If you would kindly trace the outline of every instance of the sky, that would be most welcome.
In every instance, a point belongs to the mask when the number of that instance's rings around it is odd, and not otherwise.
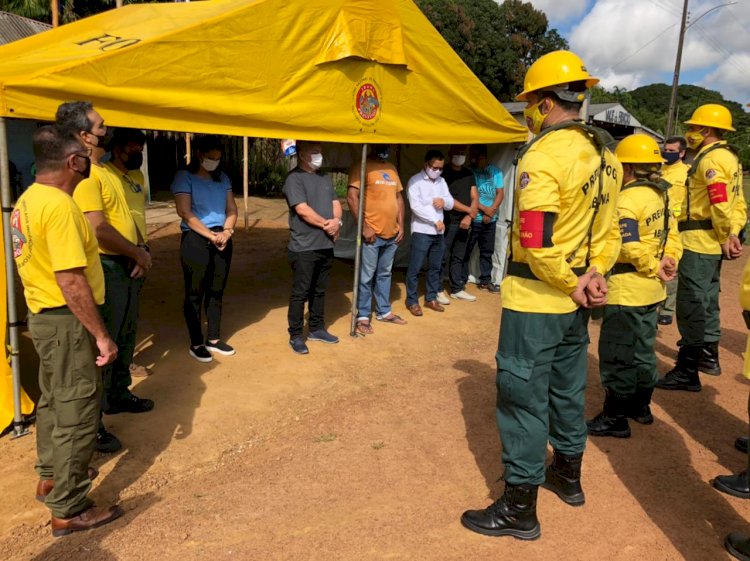
[[[550,22],[568,41],[570,48],[584,60],[590,73],[602,79],[601,84],[608,89],[619,86],[629,90],[653,83],[672,83],[684,0],[528,0],[535,7],[545,12]],[[688,26],[685,37],[679,84],[693,84],[721,92],[724,97],[746,105],[750,102],[750,0],[690,0]],[[733,5],[724,6],[706,13],[713,8],[734,1]]]

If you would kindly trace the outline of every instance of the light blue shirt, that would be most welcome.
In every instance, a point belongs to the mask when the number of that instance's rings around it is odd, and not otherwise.
[[[490,164],[484,170],[477,168],[473,168],[476,184],[478,191],[480,204],[487,207],[491,207],[498,191],[504,188],[503,175],[501,171],[495,166]],[[482,222],[483,212],[479,212],[474,220],[476,222]],[[492,218],[493,222],[497,220],[497,212]]]
[[[411,232],[434,235],[438,234],[435,223],[444,220],[443,211],[434,208],[433,199],[438,197],[444,199],[444,209],[449,210],[453,208],[454,200],[444,179],[440,177],[433,182],[423,169],[409,180],[407,190],[410,207],[412,212],[411,221]]]
[[[223,226],[226,219],[227,193],[232,190],[230,181],[226,174],[221,173],[219,182],[196,175],[185,170],[181,170],[176,174],[171,187],[172,194],[187,194],[191,196],[191,210],[201,221],[208,228]],[[181,224],[181,231],[190,231],[184,220]]]

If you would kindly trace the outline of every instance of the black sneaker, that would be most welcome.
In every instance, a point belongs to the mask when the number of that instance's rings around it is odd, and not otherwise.
[[[339,338],[329,333],[324,329],[322,328],[317,330],[310,332],[308,336],[308,340],[313,341],[317,341],[326,343],[331,344],[335,344],[339,342]]]
[[[485,290],[491,293],[496,294],[500,293],[501,290],[499,285],[492,283],[480,283],[477,287],[481,290]]]
[[[104,414],[111,415],[124,412],[129,413],[142,413],[150,411],[154,408],[154,403],[152,400],[144,398],[140,398],[131,393],[130,392],[127,396],[117,400],[108,400],[107,407],[103,410]]]
[[[658,318],[657,323],[660,325],[671,325],[673,322],[673,316],[669,315],[659,315]]]
[[[193,348],[193,346],[189,347],[189,354],[195,359],[201,362],[207,363],[213,361],[211,353],[207,350],[205,346],[201,345]]]
[[[304,340],[301,336],[297,336],[290,339],[289,344],[293,351],[298,354],[308,354],[309,350]]]
[[[204,348],[211,353],[216,353],[227,356],[235,355],[235,349],[223,341],[220,340],[214,343],[207,341]]]
[[[113,453],[122,449],[122,445],[118,438],[109,432],[102,426],[98,429],[96,437],[96,451],[100,453]]]

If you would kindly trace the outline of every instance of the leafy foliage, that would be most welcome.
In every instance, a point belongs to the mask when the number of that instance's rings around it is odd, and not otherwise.
[[[527,67],[536,59],[550,51],[567,48],[567,44],[557,31],[548,27],[548,21],[544,13],[533,8],[532,4],[518,0],[505,0],[501,5],[492,0],[416,0],[417,4],[438,31],[471,70],[499,100],[508,101],[523,89],[522,84]]]

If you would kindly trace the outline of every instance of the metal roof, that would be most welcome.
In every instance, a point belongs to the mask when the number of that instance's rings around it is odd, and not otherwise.
[[[6,12],[0,11],[0,46],[50,29],[50,25],[27,18]]]

